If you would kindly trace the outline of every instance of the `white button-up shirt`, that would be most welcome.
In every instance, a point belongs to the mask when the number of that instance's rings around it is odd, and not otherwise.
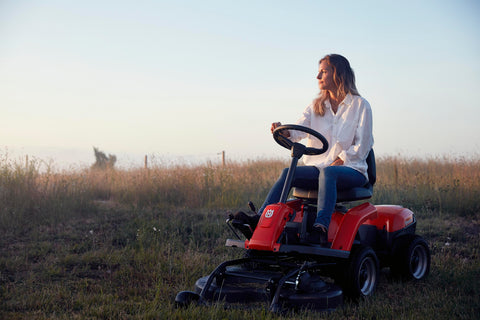
[[[312,104],[307,107],[298,121],[297,124],[308,127],[321,133],[328,141],[329,147],[326,153],[315,156],[304,156],[303,161],[305,165],[315,166],[319,168],[323,168],[328,166],[338,157],[344,161],[344,165],[352,168],[364,174],[368,180],[366,158],[373,145],[372,122],[372,113],[371,108],[367,100],[359,96],[348,94],[338,107],[337,113],[333,112],[329,100],[325,101],[326,111],[324,117],[314,113]],[[309,135],[302,132],[290,130],[290,139],[296,143],[307,136],[307,146],[322,148],[322,143],[317,139]]]

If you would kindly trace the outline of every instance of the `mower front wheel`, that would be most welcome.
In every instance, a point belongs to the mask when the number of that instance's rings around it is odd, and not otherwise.
[[[353,249],[346,268],[346,279],[344,279],[344,286],[345,294],[352,299],[356,299],[372,295],[376,288],[379,276],[379,261],[373,249],[367,246],[358,246]]]

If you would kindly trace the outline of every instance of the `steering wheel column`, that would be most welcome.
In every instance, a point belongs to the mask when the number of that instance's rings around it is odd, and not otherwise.
[[[281,196],[279,202],[281,203],[285,203],[287,199],[295,173],[297,165],[299,160],[303,155],[305,151],[306,147],[302,144],[298,143],[293,143],[292,147],[291,148],[291,154],[292,158],[290,166],[287,175],[284,186],[283,187]]]

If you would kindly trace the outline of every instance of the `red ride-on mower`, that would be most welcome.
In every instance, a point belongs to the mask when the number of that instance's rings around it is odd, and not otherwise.
[[[374,154],[371,150],[367,158],[369,183],[363,187],[338,191],[336,211],[333,215],[328,232],[328,245],[322,245],[310,242],[310,235],[316,215],[317,190],[307,190],[293,189],[293,199],[287,200],[298,161],[303,155],[320,155],[328,149],[328,143],[322,135],[312,129],[296,125],[282,125],[274,131],[273,135],[278,144],[292,151],[292,160],[279,203],[267,206],[256,224],[254,219],[239,220],[231,216],[226,222],[239,239],[228,239],[225,245],[246,249],[244,258],[223,262],[208,276],[198,279],[195,285],[195,292],[185,291],[178,293],[175,300],[176,305],[184,306],[193,302],[200,303],[223,301],[230,303],[239,303],[265,301],[269,303],[271,311],[277,312],[287,308],[305,307],[320,310],[331,310],[342,304],[344,295],[354,299],[372,295],[376,287],[381,267],[390,267],[391,273],[407,279],[421,280],[428,275],[430,267],[430,253],[428,245],[423,238],[415,234],[416,222],[415,215],[408,209],[394,205],[373,205],[367,202],[347,210],[344,203],[371,198],[376,176]],[[280,133],[285,130],[299,130],[317,138],[324,144],[322,149],[307,147],[302,144],[293,142]],[[235,229],[239,230],[247,238],[243,240]]]

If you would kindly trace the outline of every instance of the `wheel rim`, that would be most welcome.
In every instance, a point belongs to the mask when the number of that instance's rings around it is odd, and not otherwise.
[[[369,256],[363,260],[359,270],[358,277],[358,282],[360,291],[362,295],[367,296],[371,294],[374,290],[377,279],[376,263],[373,258]]]
[[[428,267],[428,256],[425,248],[421,245],[416,245],[412,251],[412,253],[410,261],[410,269],[412,276],[416,279],[421,279],[425,274]]]

